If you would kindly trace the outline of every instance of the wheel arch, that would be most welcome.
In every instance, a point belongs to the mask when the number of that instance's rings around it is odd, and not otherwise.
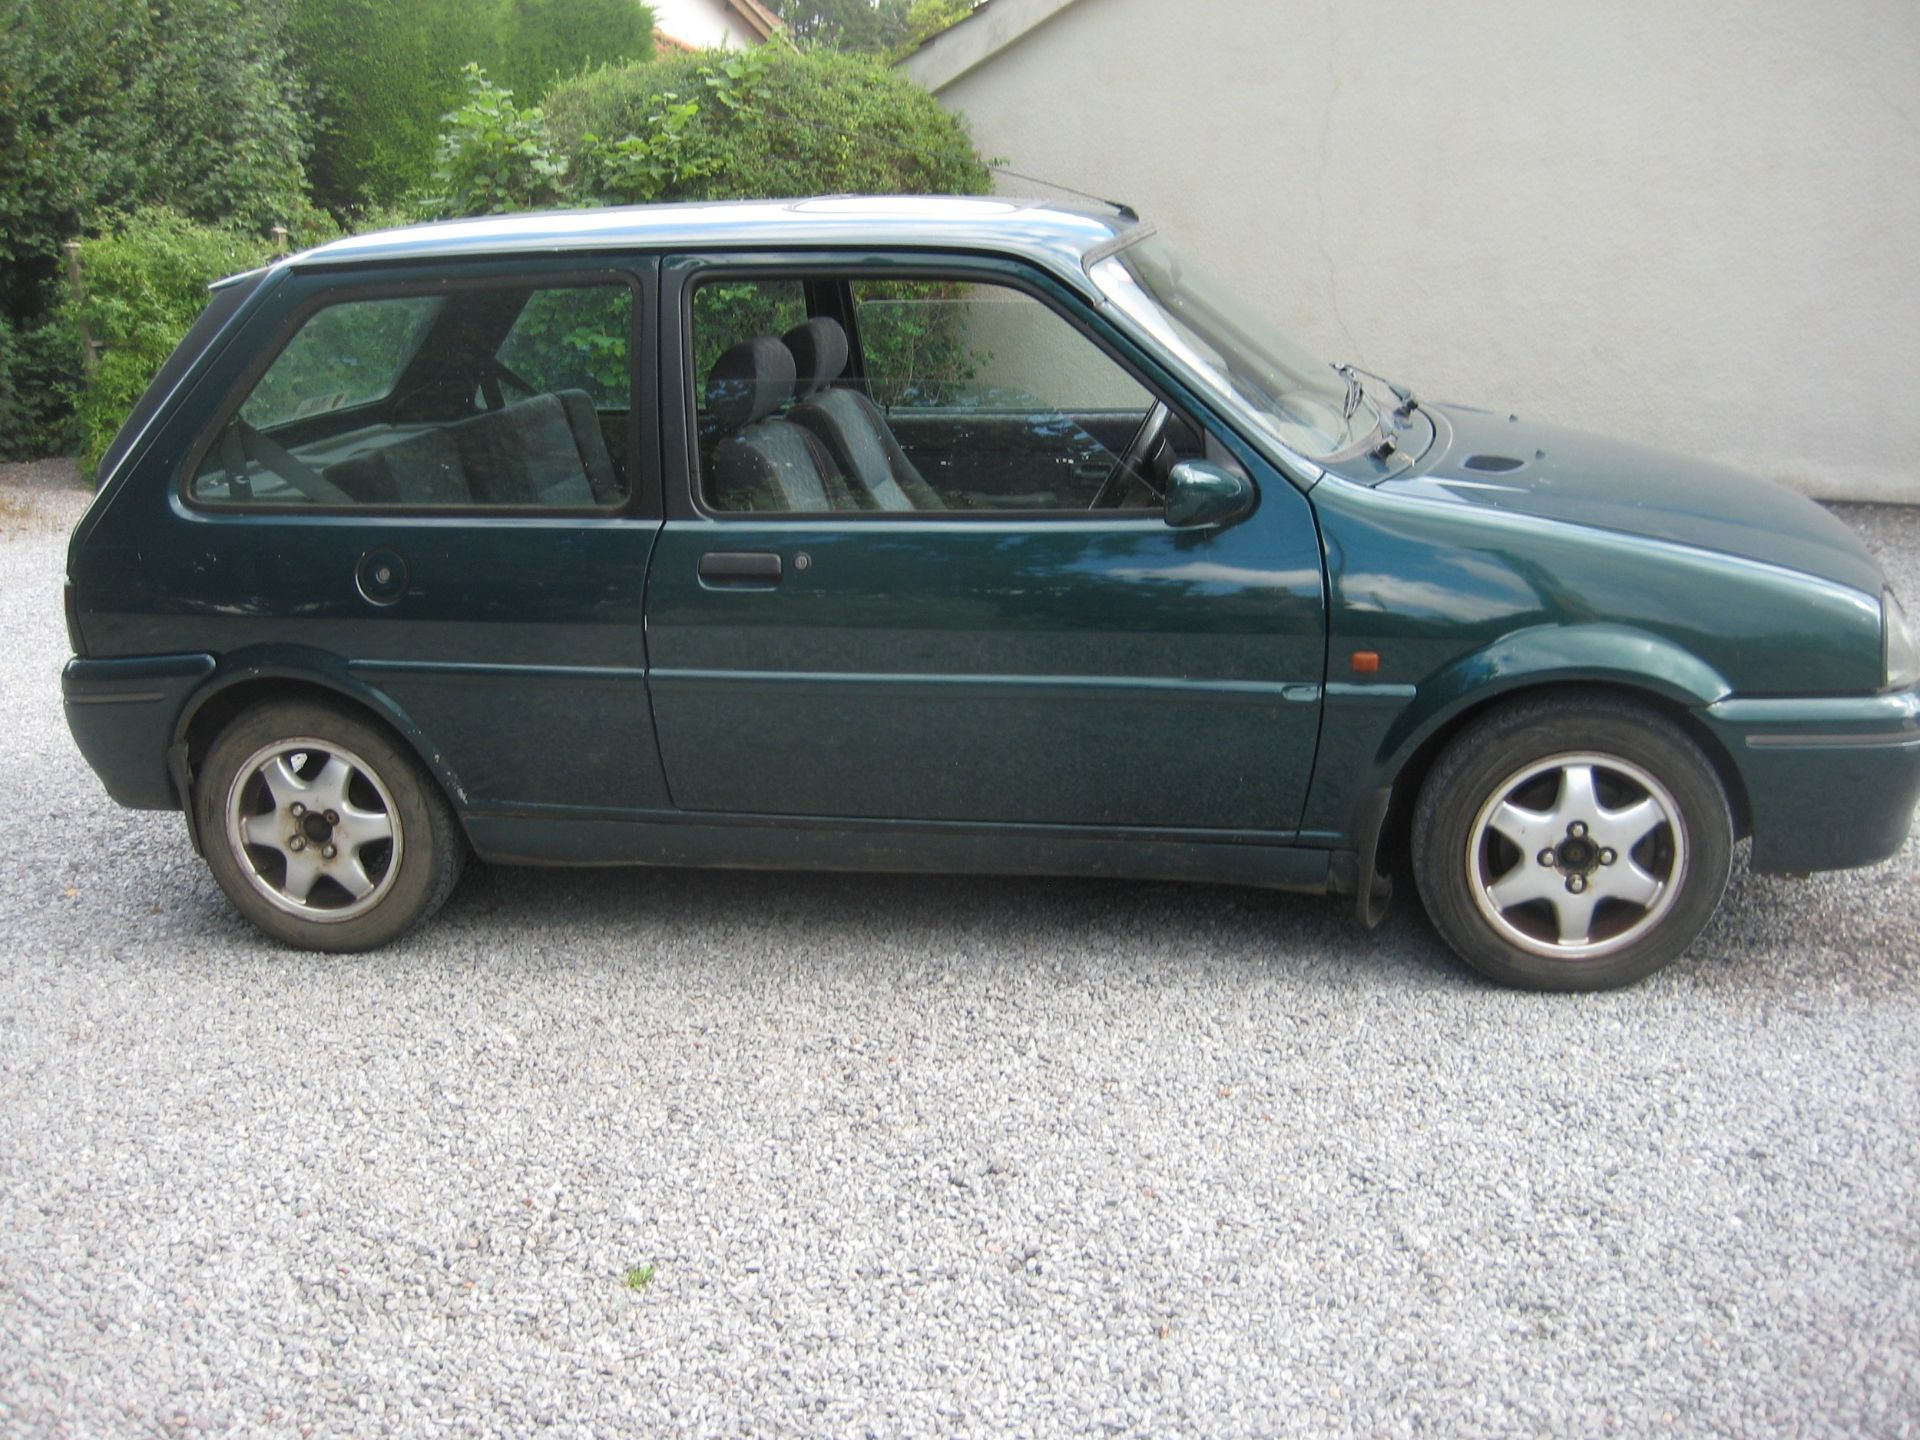
[[[211,679],[191,697],[178,718],[168,758],[196,852],[201,850],[192,797],[193,780],[216,736],[241,713],[269,701],[304,698],[350,707],[380,727],[419,762],[438,787],[464,830],[465,791],[452,769],[405,712],[384,693],[355,679],[339,659],[321,654],[302,656],[279,654],[234,658],[224,661]]]
[[[1459,734],[1500,708],[1546,696],[1596,696],[1637,705],[1675,724],[1706,756],[1727,797],[1738,835],[1751,833],[1751,806],[1742,775],[1720,737],[1700,719],[1698,711],[1734,692],[1732,685],[1709,664],[1661,636],[1627,625],[1585,624],[1574,626],[1545,625],[1514,631],[1456,660],[1421,683],[1418,692],[1383,735],[1376,752],[1374,805],[1383,786],[1388,798],[1378,825],[1377,856],[1388,858],[1407,853],[1413,806],[1435,760]],[[1364,821],[1364,796],[1355,821]]]
[[[1413,809],[1433,765],[1458,736],[1500,710],[1544,699],[1579,700],[1582,696],[1635,705],[1672,723],[1696,745],[1709,762],[1725,794],[1733,816],[1736,837],[1744,837],[1751,831],[1751,807],[1743,779],[1721,739],[1700,719],[1694,709],[1664,688],[1648,685],[1638,677],[1606,676],[1573,678],[1538,677],[1468,700],[1446,711],[1409,742],[1390,768],[1389,798],[1380,828],[1378,851],[1384,861],[1408,855]]]

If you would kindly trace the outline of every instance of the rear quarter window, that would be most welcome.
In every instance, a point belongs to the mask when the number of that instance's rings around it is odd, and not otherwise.
[[[544,289],[533,293],[499,349],[496,359],[532,392],[575,389],[585,391],[600,408],[626,409],[630,402],[630,366],[631,294],[602,288]]]
[[[251,426],[268,429],[317,414],[369,404],[388,396],[402,370],[414,355],[428,327],[445,302],[442,296],[343,302],[319,311],[297,332],[242,406],[241,417]]]
[[[309,313],[227,419],[192,472],[188,498],[205,506],[439,509],[610,509],[629,496],[634,290],[622,279],[545,285],[481,282],[416,294],[342,298]]]

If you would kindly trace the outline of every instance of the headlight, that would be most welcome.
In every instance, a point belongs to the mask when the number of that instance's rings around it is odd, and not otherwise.
[[[1883,647],[1885,684],[1888,689],[1906,688],[1920,682],[1920,650],[1903,610],[1890,589],[1883,592]]]

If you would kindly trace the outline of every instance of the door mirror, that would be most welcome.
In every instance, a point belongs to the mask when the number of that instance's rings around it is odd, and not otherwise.
[[[1203,528],[1227,524],[1242,517],[1253,508],[1255,489],[1245,476],[1208,461],[1185,461],[1174,466],[1167,481],[1165,515],[1166,523],[1173,528]]]

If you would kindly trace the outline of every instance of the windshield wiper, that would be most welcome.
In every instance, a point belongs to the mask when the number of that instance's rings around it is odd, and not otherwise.
[[[1364,375],[1381,382],[1394,396],[1399,403],[1392,414],[1395,419],[1407,419],[1418,406],[1418,401],[1411,390],[1371,371],[1344,362],[1334,367],[1348,379],[1350,387],[1358,384],[1357,376]],[[1353,402],[1350,390],[1348,403],[1351,408]]]
[[[1412,394],[1382,377],[1342,361],[1331,366],[1347,381],[1348,391],[1343,410],[1343,424],[1352,418],[1364,395],[1364,387],[1358,376],[1368,375],[1384,384],[1402,404],[1390,414],[1392,419],[1406,419],[1415,404]],[[1388,424],[1389,415],[1379,411],[1376,426],[1380,441],[1370,452],[1376,459],[1385,460],[1397,451],[1398,443],[1394,427]]]
[[[1348,387],[1343,405],[1342,422],[1349,421],[1357,410],[1364,396],[1364,387],[1351,366],[1336,362],[1332,367],[1342,378]]]

